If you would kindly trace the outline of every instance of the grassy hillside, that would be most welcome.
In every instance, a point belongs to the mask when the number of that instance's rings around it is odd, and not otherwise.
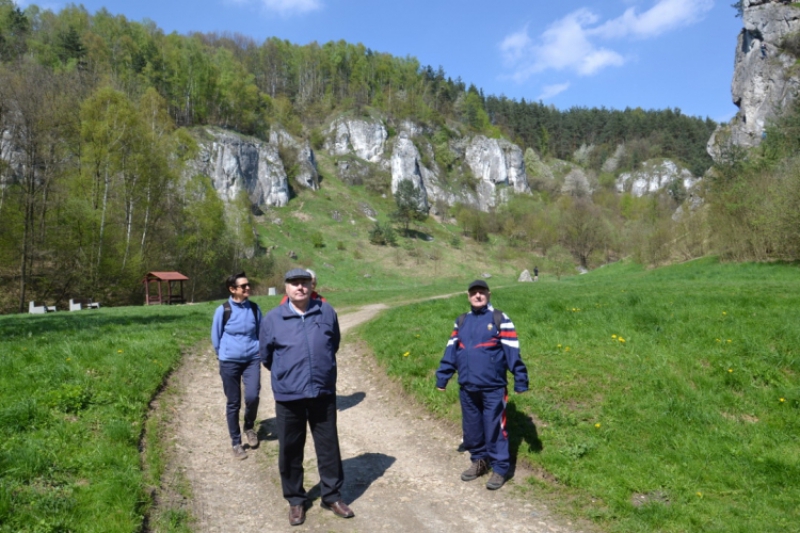
[[[766,532],[797,530],[800,463],[800,356],[800,279],[796,266],[757,264],[732,265],[703,260],[649,272],[632,265],[617,265],[559,283],[522,284],[494,290],[493,302],[514,319],[531,380],[531,392],[512,396],[508,410],[513,450],[536,466],[541,476],[530,481],[533,498],[549,492],[571,512],[595,520],[607,531],[677,532],[681,531]],[[363,327],[363,333],[390,374],[403,382],[409,392],[435,412],[458,421],[457,383],[452,382],[444,395],[434,390],[434,374],[455,317],[467,308],[465,296],[397,308]]]
[[[275,208],[259,219],[260,241],[264,247],[277,247],[271,252],[277,260],[273,276],[261,279],[260,293],[266,293],[266,285],[280,287],[283,273],[298,263],[305,267],[314,269],[319,277],[320,291],[327,296],[333,290],[342,292],[407,290],[409,286],[454,283],[457,288],[463,279],[488,273],[505,281],[515,280],[523,269],[532,269],[542,259],[523,250],[506,247],[504,238],[494,237],[487,243],[477,243],[462,235],[462,230],[450,221],[441,221],[433,217],[411,228],[410,237],[399,232],[397,246],[382,246],[369,244],[369,232],[375,222],[363,213],[362,206],[367,205],[377,213],[376,221],[386,222],[390,213],[396,208],[391,194],[384,198],[368,194],[362,186],[347,186],[336,177],[333,158],[320,153],[318,163],[323,177],[320,191],[297,190],[297,196],[286,207]],[[323,246],[315,247],[313,239],[316,232]],[[297,255],[296,262],[287,256],[291,251]],[[257,279],[259,273],[247,272]],[[336,213],[340,221],[334,219]]]

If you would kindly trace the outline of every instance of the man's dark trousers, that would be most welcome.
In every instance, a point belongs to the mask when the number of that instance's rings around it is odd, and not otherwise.
[[[303,462],[306,437],[306,424],[310,427],[317,457],[318,471],[320,476],[321,500],[327,504],[331,504],[341,499],[341,492],[344,476],[338,439],[336,400],[335,395],[327,395],[322,397],[281,402],[276,400],[276,421],[279,444],[279,468],[284,498],[292,505],[304,505],[306,501],[306,492],[303,486]]]
[[[506,426],[506,407],[508,394],[506,388],[483,391],[467,391],[462,388],[460,392],[460,400],[462,411],[462,426],[464,446],[470,452],[472,462],[483,459],[489,462],[492,467],[493,471],[501,475],[506,475],[510,468],[510,455],[508,438]]]
[[[260,381],[260,359],[257,358],[251,361],[245,362],[219,360],[220,375],[222,379],[223,389],[227,399],[226,408],[226,415],[229,432],[233,447],[241,443],[241,432],[239,424],[239,413],[241,406],[241,386],[243,381],[245,390],[244,430],[253,429],[259,405]]]

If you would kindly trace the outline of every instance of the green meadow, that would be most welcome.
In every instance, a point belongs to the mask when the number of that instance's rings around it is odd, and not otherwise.
[[[522,395],[511,394],[508,410],[512,449],[538,473],[534,478],[515,480],[527,488],[530,498],[546,498],[567,514],[592,520],[609,532],[771,532],[800,530],[800,277],[797,266],[774,264],[722,264],[707,259],[647,272],[634,265],[615,265],[567,280],[514,285],[493,290],[493,304],[508,313],[516,324],[532,390]],[[434,373],[456,316],[468,308],[465,296],[392,309],[361,329],[390,375],[400,380],[411,395],[435,412],[457,422],[460,418],[455,378],[444,394],[434,390]]]
[[[539,283],[519,284],[510,279],[490,278],[495,306],[507,312],[515,322],[532,383],[529,393],[511,396],[508,411],[512,448],[517,457],[533,466],[535,477],[514,480],[527,498],[543,500],[566,515],[593,521],[601,531],[617,532],[770,532],[799,530],[800,475],[800,272],[795,264],[721,264],[711,258],[656,270],[646,270],[631,264],[612,265],[582,276],[557,280],[544,275]],[[140,532],[152,504],[151,488],[157,486],[164,467],[159,431],[148,417],[149,405],[188,349],[209,337],[210,317],[218,302],[186,306],[106,308],[78,313],[0,316],[0,532]],[[365,303],[388,302],[396,306],[353,332],[367,341],[388,374],[402,383],[410,396],[441,417],[457,422],[460,418],[455,379],[444,394],[435,390],[433,377],[455,317],[468,307],[463,291],[468,280],[445,279],[434,285],[397,283],[383,290],[325,289],[324,296],[343,312]],[[279,299],[259,297],[255,299],[266,311]],[[420,301],[427,296],[463,292],[449,299]]]
[[[169,374],[180,362],[182,351],[210,334],[209,316],[213,311],[212,304],[176,307],[131,307],[45,314],[0,316],[0,532],[139,532],[150,502],[147,488],[157,484],[161,466],[156,447],[150,448],[149,467],[144,469],[140,452],[149,404]]]

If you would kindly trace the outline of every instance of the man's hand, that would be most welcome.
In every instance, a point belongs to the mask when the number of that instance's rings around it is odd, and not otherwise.
[[[445,388],[441,388],[437,387],[437,390],[440,391],[444,392],[445,390]]]

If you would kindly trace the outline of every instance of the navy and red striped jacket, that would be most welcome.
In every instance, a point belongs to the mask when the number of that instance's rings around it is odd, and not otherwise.
[[[507,373],[509,371],[514,375],[514,392],[523,392],[529,389],[527,369],[520,356],[519,343],[514,324],[504,313],[499,332],[494,324],[493,309],[490,304],[480,309],[473,309],[466,316],[462,324],[454,323],[454,328],[436,374],[437,388],[445,388],[452,375],[457,371],[459,385],[464,389],[469,391],[490,390],[508,386]]]

